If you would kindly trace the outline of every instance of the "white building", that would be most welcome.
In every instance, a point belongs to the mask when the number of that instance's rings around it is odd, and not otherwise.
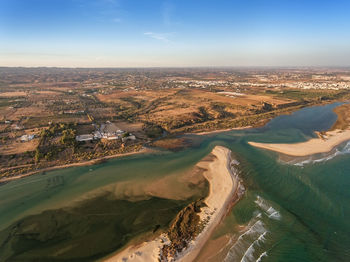
[[[21,141],[23,142],[27,142],[31,140],[36,136],[32,134],[30,135],[22,135],[20,138]]]
[[[122,139],[123,143],[127,140],[135,140],[136,138],[134,135],[130,134],[126,137],[121,138],[125,132],[118,128],[115,124],[110,122],[111,121],[107,121],[106,124],[101,124],[100,128],[97,129],[91,134],[87,134],[81,135],[76,136],[76,140],[79,141],[90,141],[94,139],[98,140],[99,139],[104,138],[102,139],[113,140]],[[96,125],[94,125],[95,127],[96,128]]]
[[[76,136],[76,140],[79,141],[90,141],[94,139],[94,135],[90,134],[82,134],[84,135],[80,135]]]
[[[128,140],[136,140],[136,137],[134,135],[130,134],[129,136],[125,137],[122,138],[122,142],[124,142]]]
[[[98,131],[96,131],[93,133],[94,139],[101,139],[102,137],[102,136],[101,132],[97,130]]]

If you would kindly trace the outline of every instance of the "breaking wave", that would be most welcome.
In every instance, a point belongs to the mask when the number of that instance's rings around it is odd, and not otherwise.
[[[255,201],[255,202],[265,213],[268,217],[272,219],[279,220],[281,219],[281,214],[275,209],[270,205],[269,204],[266,200],[259,196],[257,196],[257,198]]]
[[[348,141],[345,145],[344,147],[339,148],[335,148],[335,150],[333,150],[331,154],[324,155],[326,154],[321,155],[321,157],[317,158],[314,157],[316,156],[310,156],[309,158],[301,160],[295,160],[287,162],[289,164],[291,164],[297,166],[303,166],[309,164],[313,164],[328,161],[340,155],[349,154],[350,152],[350,141]]]
[[[263,252],[256,261],[257,262],[261,262],[262,258],[267,256],[267,252]]]
[[[253,242],[248,248],[244,254],[241,260],[241,262],[252,261],[254,260],[254,256],[253,253],[255,250],[255,245],[259,245],[260,242],[264,242],[265,240],[265,236],[267,232],[268,231],[265,231],[255,240]]]
[[[248,224],[248,230],[238,237],[238,238],[234,245],[231,247],[224,260],[225,262],[234,261],[255,261],[254,257],[254,253],[256,245],[258,246],[266,240],[265,236],[268,232],[265,227],[263,222],[256,217]]]
[[[264,223],[267,223],[266,219],[279,220],[281,219],[281,214],[274,208],[271,205],[268,201],[257,195],[255,202],[258,207],[254,217],[250,221],[247,226],[247,230],[241,234],[231,247],[228,252],[224,260],[226,262],[236,261],[247,262],[257,262],[261,261],[263,257],[267,256],[266,245],[270,245],[266,243],[267,237],[271,242],[270,231],[266,227]]]

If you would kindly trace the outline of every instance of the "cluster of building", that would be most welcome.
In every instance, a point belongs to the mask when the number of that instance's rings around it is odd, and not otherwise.
[[[226,87],[230,86],[230,82],[229,81],[217,80],[175,80],[169,80],[168,83],[171,86],[175,85],[178,88],[187,88],[185,87],[194,88],[201,88],[216,87],[220,86],[221,87]],[[169,88],[169,86],[164,87],[167,88]]]
[[[350,89],[350,87],[349,83],[345,82],[337,82],[333,83],[325,82],[309,82],[305,83],[303,82],[299,82],[295,84],[296,89],[297,88],[308,89],[328,89],[335,90],[346,89]]]
[[[284,88],[288,88],[307,89],[318,89],[331,90],[350,89],[350,84],[346,82],[337,82],[333,83],[329,82],[281,82],[283,83],[278,83],[260,84],[260,86],[271,88],[279,88],[277,89]],[[251,86],[253,86],[252,83]]]
[[[58,114],[79,114],[81,115],[85,113],[85,110],[62,110],[64,111],[59,111]]]
[[[235,98],[238,96],[243,96],[246,94],[238,92],[220,91],[222,92],[216,92],[219,94],[224,95],[228,97]]]
[[[14,130],[23,130],[24,128],[24,126],[20,124],[13,124],[13,121],[9,120],[5,120],[4,123],[7,124],[11,124],[11,129]],[[26,134],[21,136],[20,135],[19,140],[22,142],[26,142],[30,141],[35,138],[35,135],[33,134]]]
[[[110,122],[111,121],[107,121],[106,124],[101,124],[99,128],[96,124],[95,126],[96,130],[91,134],[87,134],[77,135],[76,138],[77,141],[87,141],[103,139],[111,140],[115,140],[120,139],[124,142],[127,140],[135,140],[136,138],[135,136],[118,128],[115,124]]]
[[[196,88],[219,87],[251,87],[274,88],[284,88],[289,87],[289,88],[312,89],[326,89],[335,90],[346,89],[350,89],[350,83],[346,80],[350,79],[350,78],[342,77],[342,79],[347,81],[335,81],[334,77],[329,79],[324,77],[318,78],[313,76],[312,78],[319,81],[299,81],[301,80],[293,81],[284,81],[284,79],[279,79],[277,75],[273,75],[264,77],[259,75],[253,75],[257,80],[239,81],[224,81],[220,80],[216,81],[186,80],[170,80],[167,82],[170,86],[180,88],[192,87]],[[163,88],[171,88],[167,86]]]

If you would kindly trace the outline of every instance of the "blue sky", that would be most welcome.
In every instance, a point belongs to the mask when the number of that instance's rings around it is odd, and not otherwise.
[[[350,0],[233,0],[229,1],[217,0],[91,0],[0,0],[0,66],[56,66],[79,67],[130,67],[165,66],[350,66]]]

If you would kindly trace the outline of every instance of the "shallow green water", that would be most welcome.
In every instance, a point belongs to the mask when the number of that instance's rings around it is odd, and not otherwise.
[[[186,136],[193,142],[191,148],[180,152],[128,157],[89,167],[80,167],[61,170],[33,176],[9,183],[0,187],[0,231],[17,221],[34,218],[30,214],[36,214],[35,221],[47,216],[47,212],[40,213],[45,210],[64,210],[64,206],[74,201],[89,199],[81,203],[93,203],[101,193],[106,186],[125,181],[149,181],[175,173],[180,173],[190,168],[210,151],[216,145],[223,145],[231,149],[241,162],[242,174],[247,190],[244,197],[234,208],[231,214],[225,222],[224,231],[239,235],[235,230],[237,224],[247,226],[248,231],[239,237],[238,241],[232,244],[225,260],[232,261],[350,261],[350,224],[349,220],[350,210],[350,156],[347,143],[343,145],[330,156],[319,155],[309,159],[294,159],[293,164],[287,164],[279,160],[278,154],[250,147],[246,141],[275,142],[291,142],[302,141],[312,137],[314,130],[327,130],[337,118],[332,111],[336,104],[330,105],[303,109],[291,115],[277,117],[262,128],[242,131],[235,131],[205,136]],[[158,225],[167,223],[167,219],[162,222],[151,221],[142,227],[151,229]],[[79,221],[90,229],[89,216],[83,216],[79,212]],[[106,230],[106,242],[117,235],[117,231]],[[160,200],[151,206],[155,210],[169,200]],[[9,245],[0,244],[0,262],[2,252],[8,252]],[[176,206],[184,206],[189,200],[172,202]],[[80,239],[89,239],[89,233],[79,232]],[[131,210],[146,210],[147,208],[132,209],[136,202],[127,202]],[[9,234],[3,231],[0,235],[0,242]],[[57,255],[60,261],[67,259],[62,255]],[[44,245],[48,242],[44,239],[37,245]],[[90,256],[92,260],[99,251]],[[149,220],[141,216],[143,222]],[[131,230],[128,234],[138,234]],[[174,215],[169,211],[169,217]]]

